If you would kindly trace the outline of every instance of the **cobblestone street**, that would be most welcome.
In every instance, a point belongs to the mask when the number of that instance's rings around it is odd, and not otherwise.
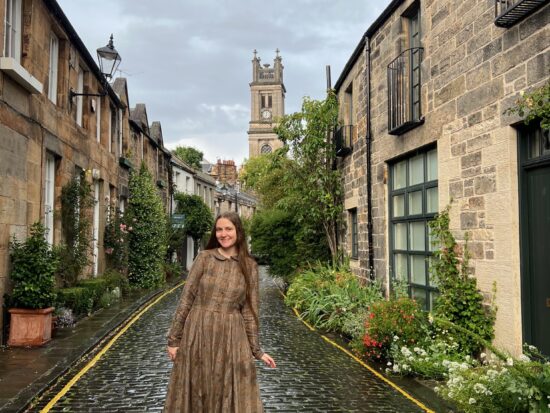
[[[276,283],[262,272],[261,303],[261,346],[274,357],[278,367],[272,370],[258,364],[260,384],[266,412],[419,412],[423,410],[385,383],[381,381],[347,355],[324,341],[318,333],[309,330],[284,304]],[[165,353],[165,335],[180,294],[181,288],[166,297],[142,316],[115,344],[91,370],[86,373],[50,411],[55,412],[153,412],[162,410],[171,363]],[[31,411],[40,411],[59,390],[55,388]]]

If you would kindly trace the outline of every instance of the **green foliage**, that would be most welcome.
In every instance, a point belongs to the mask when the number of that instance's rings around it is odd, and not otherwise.
[[[284,170],[287,178],[284,182],[289,188],[288,194],[294,195],[279,201],[278,206],[294,213],[298,222],[307,221],[322,229],[331,252],[333,262],[338,261],[337,232],[337,225],[343,213],[341,172],[331,167],[336,153],[333,141],[328,134],[334,130],[338,123],[338,101],[332,90],[324,101],[319,101],[308,98],[304,98],[301,111],[282,117],[275,130],[285,145],[282,150],[276,152],[278,158],[283,158],[286,153],[292,153],[293,162],[286,162]]]
[[[528,93],[521,93],[520,98],[516,101],[516,105],[508,109],[503,113],[508,114],[515,114],[524,119],[525,124],[529,124],[532,120],[540,119],[541,123],[541,128],[548,130],[550,129],[550,81],[547,81],[543,86]]]
[[[128,264],[128,236],[129,232],[133,231],[133,226],[126,224],[123,215],[119,209],[110,207],[108,211],[108,218],[105,228],[103,241],[104,249],[106,255],[108,268],[122,272],[126,271]]]
[[[90,231],[90,210],[94,202],[90,183],[86,179],[86,175],[83,173],[77,176],[73,176],[71,180],[62,188],[61,197],[61,215],[62,227],[64,238],[64,244],[59,247],[60,264],[57,271],[57,277],[61,285],[66,286],[74,286],[86,267],[89,265],[89,255],[91,238]]]
[[[372,304],[369,309],[370,311],[369,316],[366,322],[366,333],[363,340],[365,348],[365,355],[371,359],[375,359],[388,358],[392,343],[396,341],[404,345],[414,345],[420,342],[424,337],[424,330],[427,323],[427,315],[416,301],[407,297],[403,297],[388,301],[384,300]]]
[[[181,264],[177,262],[169,262],[171,263],[166,262],[164,265],[164,271],[166,275],[166,279],[169,280],[175,280],[180,278],[183,274],[184,270]]]
[[[494,336],[494,324],[496,316],[496,308],[486,309],[483,303],[483,295],[477,288],[476,278],[469,276],[468,260],[469,256],[466,243],[462,253],[449,228],[449,206],[443,211],[438,215],[429,224],[431,235],[436,241],[436,245],[439,249],[434,252],[430,267],[430,272],[436,281],[441,294],[436,301],[434,311],[434,317],[445,319],[458,326],[480,337],[482,340],[473,340],[471,336],[461,334],[457,335],[460,351],[465,354],[477,355],[483,348],[483,340],[490,342]]]
[[[178,146],[171,152],[176,156],[188,165],[193,167],[197,169],[201,169],[201,163],[204,153],[192,147]]]
[[[129,291],[129,283],[127,277],[122,273],[112,269],[109,269],[100,277],[106,280],[105,281],[110,291],[118,287],[122,293]]]
[[[361,285],[358,278],[350,272],[349,268],[341,266],[327,266],[317,265],[297,275],[288,290],[285,301],[288,305],[295,307],[301,314],[301,316],[315,326],[324,330],[342,333],[351,338],[360,338],[364,334],[365,310],[373,303],[382,299],[381,290],[379,284],[372,284],[365,286]]]
[[[449,370],[448,380],[445,386],[436,388],[439,394],[451,401],[462,411],[469,413],[485,412],[490,413],[510,412],[515,413],[540,413],[550,411],[550,364],[547,359],[541,358],[537,349],[529,350],[518,359],[509,358],[505,361],[501,360],[484,360],[483,365],[469,368],[463,365]]]
[[[139,171],[133,171],[130,176],[129,186],[130,196],[126,213],[127,224],[133,228],[128,234],[128,246],[129,250],[128,257],[128,278],[131,285],[143,288],[153,288],[162,284],[164,280],[163,264],[167,249],[166,218],[162,202],[157,192],[151,175],[143,163]]]
[[[14,237],[10,243],[12,265],[10,275],[13,284],[13,292],[7,299],[7,306],[14,307],[36,309],[51,307],[55,300],[55,274],[59,261],[57,255],[45,239],[45,227],[38,221],[31,226],[29,237],[24,242],[20,242]]]
[[[71,287],[67,288],[64,288],[57,290],[57,306],[71,309],[75,315],[85,315],[89,314],[93,311],[94,303],[92,291],[83,287]]]
[[[185,226],[184,230],[185,234],[192,237],[196,242],[200,242],[204,235],[210,231],[213,226],[214,222],[212,213],[201,197],[194,195],[189,195],[181,192],[175,194],[176,206],[176,213],[185,215]]]

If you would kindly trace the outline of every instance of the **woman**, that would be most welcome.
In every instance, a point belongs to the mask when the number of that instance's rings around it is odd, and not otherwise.
[[[258,298],[259,286],[257,264],[249,255],[243,227],[239,216],[233,212],[225,212],[217,218],[205,251],[198,255],[191,269],[168,336],[168,354],[174,364],[168,389],[165,412],[174,413],[263,413],[253,357],[274,368],[275,361],[260,349],[258,338]]]

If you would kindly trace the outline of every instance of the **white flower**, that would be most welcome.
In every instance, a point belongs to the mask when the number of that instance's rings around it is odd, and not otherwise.
[[[480,356],[480,358],[485,359],[486,355],[485,353],[481,353]]]
[[[400,372],[400,368],[398,364],[394,364],[393,367],[393,372],[398,373]]]
[[[392,365],[391,361],[388,361],[387,366],[391,366]]]
[[[474,391],[479,394],[484,394],[487,392],[487,388],[482,384],[480,383],[476,383],[473,388],[474,388]]]
[[[393,341],[398,341],[399,339],[399,338],[396,334],[393,338]]]
[[[433,324],[434,319],[431,313],[428,315],[428,320],[430,324]]]
[[[412,355],[411,351],[406,347],[404,345],[401,349],[401,353],[406,357],[408,357]]]
[[[506,361],[506,364],[509,366],[513,366],[514,364],[513,360],[512,358],[508,358]]]
[[[469,399],[469,404],[474,404],[476,403],[476,399],[472,398]]]
[[[530,360],[530,358],[524,354],[522,354],[519,356],[519,360],[525,362],[529,362]]]

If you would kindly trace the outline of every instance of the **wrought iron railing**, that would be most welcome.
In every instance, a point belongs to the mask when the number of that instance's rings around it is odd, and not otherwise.
[[[353,140],[353,133],[354,125],[346,125],[337,129],[334,134],[336,153],[337,156],[343,157],[351,153],[353,148],[352,144]]]
[[[387,71],[388,81],[388,130],[390,134],[399,135],[423,123],[421,104],[421,65],[423,50],[421,47],[415,47],[404,51],[388,65]]]
[[[495,24],[500,27],[510,27],[534,12],[540,7],[548,3],[548,0],[495,0]]]

